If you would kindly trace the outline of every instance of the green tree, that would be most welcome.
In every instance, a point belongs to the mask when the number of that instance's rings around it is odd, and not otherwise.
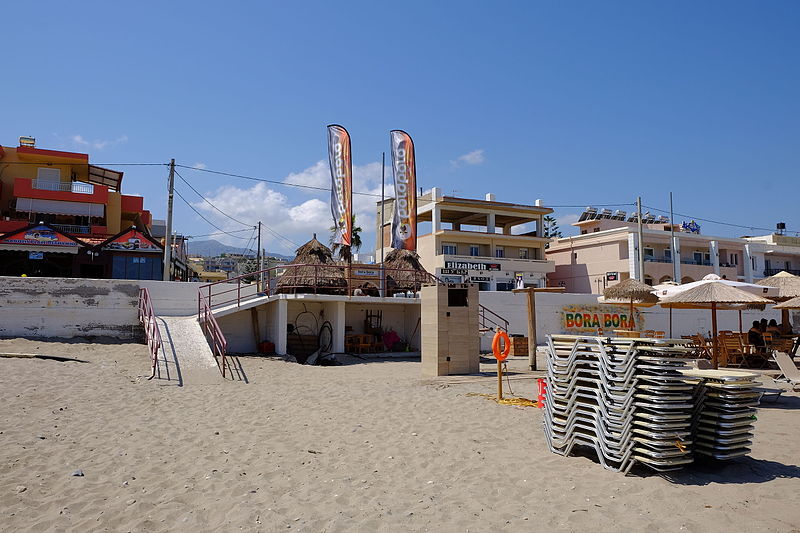
[[[356,216],[352,214],[352,230],[351,245],[345,245],[333,242],[336,230],[334,226],[329,227],[331,234],[329,242],[333,254],[338,257],[341,261],[351,264],[353,253],[357,253],[360,249],[362,245],[362,241],[360,235],[363,229],[356,225]]]
[[[543,236],[547,238],[559,238],[563,236],[560,230],[556,219],[550,215],[546,215],[543,219],[544,222],[543,227]],[[547,249],[549,246],[549,242],[545,246]]]

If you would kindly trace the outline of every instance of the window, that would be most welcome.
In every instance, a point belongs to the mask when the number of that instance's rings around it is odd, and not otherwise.
[[[671,260],[672,257],[672,253],[671,249],[667,248],[664,251],[664,258],[668,260]]]
[[[738,255],[733,253],[731,253],[730,256],[730,263],[733,267],[734,266],[738,265]]]
[[[468,289],[457,288],[448,289],[448,307],[468,307]]]
[[[442,247],[442,254],[445,255],[456,255],[457,253],[457,246],[454,244],[444,244],[443,242]]]
[[[694,263],[699,265],[702,264],[703,255],[702,252],[693,252],[693,259]]]
[[[519,258],[522,259],[529,259],[529,249],[527,248],[520,248],[519,251]]]
[[[504,258],[505,256],[504,251],[504,247],[501,247],[499,246],[495,248],[495,257],[498,258]]]
[[[42,181],[59,182],[60,180],[60,169],[56,168],[37,168],[37,179]]]
[[[647,258],[652,258],[655,256],[653,247],[644,247],[644,257]]]
[[[469,248],[469,255],[474,257],[480,255],[480,246],[478,245],[470,245]]]
[[[593,229],[593,232],[598,232],[600,231],[600,227],[597,227]]]

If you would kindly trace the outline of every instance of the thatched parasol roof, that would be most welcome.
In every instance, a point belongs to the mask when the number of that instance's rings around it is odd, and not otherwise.
[[[789,300],[774,306],[774,309],[788,310],[791,309],[800,309],[800,297],[796,297]]]
[[[691,288],[662,299],[659,303],[664,307],[698,309],[711,308],[713,303],[717,309],[731,308],[736,309],[741,308],[743,304],[751,305],[756,304],[771,304],[773,301],[726,284],[713,281],[707,281]]]
[[[652,304],[658,301],[657,296],[652,293],[653,287],[637,280],[633,278],[629,278],[615,285],[604,290],[603,295],[605,303],[618,302],[622,302],[626,303],[630,302],[642,304]]]
[[[430,281],[430,275],[421,264],[418,254],[414,251],[393,249],[386,256],[383,264],[385,271],[387,290],[418,290],[422,284]]]
[[[779,273],[764,279],[757,281],[756,284],[770,287],[774,287],[778,289],[779,293],[776,299],[780,300],[792,298],[800,296],[800,276],[796,276],[785,271]]]
[[[299,247],[296,251],[296,257],[287,265],[284,273],[277,281],[278,292],[284,293],[293,292],[306,292],[310,289],[314,289],[318,292],[327,293],[340,293],[347,288],[347,282],[343,267],[337,264],[333,259],[331,250],[314,237],[310,241]],[[321,266],[308,266],[310,265],[323,265]]]

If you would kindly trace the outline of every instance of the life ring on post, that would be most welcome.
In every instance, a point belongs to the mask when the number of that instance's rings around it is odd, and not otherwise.
[[[505,361],[509,355],[511,346],[508,334],[502,330],[498,330],[493,338],[492,347],[493,354],[496,359],[501,362]],[[500,350],[500,343],[502,339],[503,345],[503,351]]]

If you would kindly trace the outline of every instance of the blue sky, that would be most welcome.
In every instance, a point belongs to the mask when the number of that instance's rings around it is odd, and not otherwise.
[[[389,129],[406,129],[417,143],[418,185],[474,198],[493,191],[499,200],[560,206],[632,203],[640,193],[645,205],[667,209],[669,190],[674,192],[676,213],[768,229],[780,221],[799,232],[800,104],[800,2],[745,2],[405,2],[87,2],[12,3],[4,7],[1,145],[14,145],[19,135],[35,135],[39,147],[87,151],[95,163],[167,162],[173,156],[179,164],[312,185],[327,185],[326,123],[344,124],[352,135],[357,191],[380,191],[380,153],[387,149]],[[245,222],[265,221],[275,234],[265,234],[268,249],[284,253],[331,225],[326,194],[178,169],[183,176],[224,211]],[[146,205],[160,219],[166,212],[166,169],[159,167],[118,167],[126,172],[122,191],[144,195]],[[194,236],[216,231],[176,198],[175,229]],[[244,227],[216,213],[178,179],[176,188],[214,223],[229,231]],[[355,200],[368,249],[374,243],[374,209],[368,196]],[[705,234],[735,235],[765,232],[701,223]],[[581,208],[557,208],[563,229]],[[246,242],[222,235],[230,245]]]

